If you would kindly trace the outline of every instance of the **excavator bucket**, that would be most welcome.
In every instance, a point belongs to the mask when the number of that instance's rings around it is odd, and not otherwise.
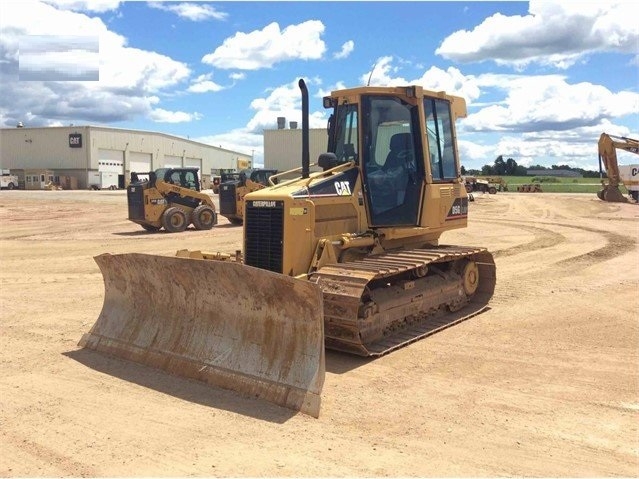
[[[609,185],[605,185],[603,189],[597,192],[597,196],[601,199],[608,202],[614,202],[627,203],[628,199],[621,193],[620,189],[616,186]]]
[[[103,255],[94,257],[103,275],[105,290],[103,309],[92,329],[81,338],[80,346],[164,370],[172,374],[190,378],[259,398],[318,417],[325,369],[322,294],[317,285],[279,274],[228,261],[213,261],[142,254]]]

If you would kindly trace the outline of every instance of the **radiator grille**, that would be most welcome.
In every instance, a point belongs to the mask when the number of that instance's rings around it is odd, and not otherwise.
[[[220,214],[225,215],[237,214],[236,209],[236,185],[233,183],[224,183],[220,185],[219,192],[219,198]]]
[[[246,203],[245,232],[245,243],[244,248],[245,264],[274,272],[282,273],[283,261],[284,202],[280,201],[265,202],[257,201],[250,201]],[[268,203],[273,205],[266,207],[262,205],[254,207],[254,203],[260,204]]]

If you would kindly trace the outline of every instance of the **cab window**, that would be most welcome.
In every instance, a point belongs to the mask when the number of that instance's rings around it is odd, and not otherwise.
[[[456,178],[458,169],[456,160],[453,140],[452,119],[450,113],[450,102],[440,99],[424,98],[424,107],[426,118],[426,133],[430,163],[432,177],[434,181],[448,181]]]

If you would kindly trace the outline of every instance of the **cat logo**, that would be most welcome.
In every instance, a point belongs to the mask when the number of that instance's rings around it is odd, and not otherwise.
[[[338,181],[334,183],[337,194],[341,196],[348,196],[352,195],[349,183],[346,181]]]

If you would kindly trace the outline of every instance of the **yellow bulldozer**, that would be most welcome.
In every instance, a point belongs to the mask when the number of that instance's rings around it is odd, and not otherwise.
[[[244,203],[244,198],[247,194],[269,186],[269,179],[279,172],[274,169],[260,169],[256,168],[243,170],[235,173],[224,173],[220,176],[222,180],[219,185],[219,197],[220,215],[224,216],[233,224],[239,225],[243,223]]]
[[[543,191],[540,183],[534,182],[534,183],[518,185],[517,187],[517,191],[520,192],[541,192]]]
[[[144,173],[131,172],[131,181],[127,188],[128,220],[141,225],[146,231],[158,231],[163,228],[168,232],[174,233],[183,231],[192,223],[197,230],[210,230],[217,222],[217,215],[213,199],[201,191],[197,168],[161,168],[152,172]]]
[[[302,107],[302,160],[296,177],[246,195],[242,250],[235,255],[185,250],[172,257],[138,253],[95,256],[106,284],[103,308],[91,330],[82,337],[79,345],[266,400],[318,417],[325,372],[325,347],[365,357],[381,356],[485,311],[494,291],[496,276],[493,256],[485,247],[442,244],[439,237],[450,230],[468,226],[468,197],[461,178],[454,120],[466,115],[465,99],[415,86],[354,88],[335,91],[323,99],[323,107],[332,110],[328,123],[328,148],[312,165],[309,158],[309,113],[307,84],[300,79]]]

